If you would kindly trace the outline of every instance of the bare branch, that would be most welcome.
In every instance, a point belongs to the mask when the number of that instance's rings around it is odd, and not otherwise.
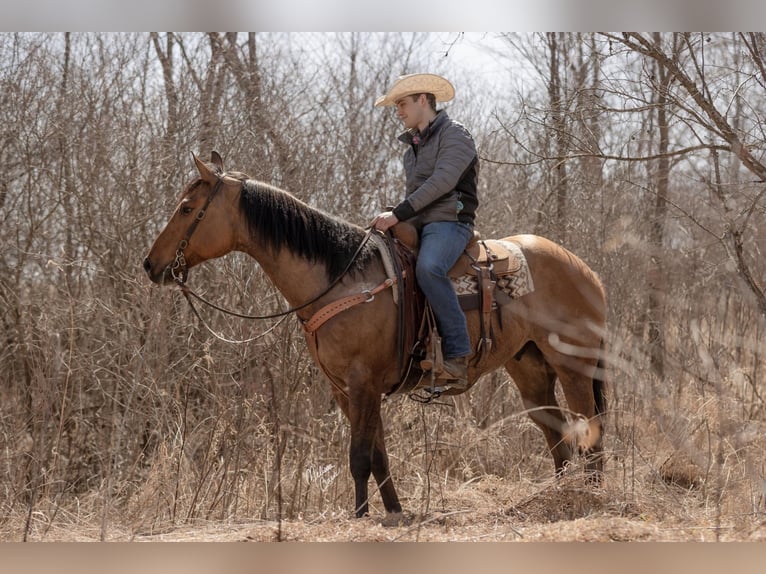
[[[532,162],[511,162],[493,159],[488,157],[482,156],[480,160],[499,165],[533,165],[547,160],[565,161],[573,159],[586,158],[594,158],[627,162],[643,162],[666,158],[685,156],[696,151],[705,150],[731,151],[730,146],[701,144],[675,150],[662,154],[654,154],[640,157],[632,156],[626,156],[598,153],[588,153],[568,154],[565,156],[538,156],[539,160]]]
[[[754,173],[762,180],[766,181],[766,166],[754,158],[748,148],[741,140],[733,128],[717,109],[712,101],[702,93],[694,82],[679,65],[677,61],[666,54],[657,46],[651,43],[638,33],[625,33],[622,37],[612,36],[608,37],[618,40],[627,46],[648,57],[655,59],[669,71],[677,82],[683,87],[718,130],[725,141],[729,143],[732,152],[738,156],[745,167]]]

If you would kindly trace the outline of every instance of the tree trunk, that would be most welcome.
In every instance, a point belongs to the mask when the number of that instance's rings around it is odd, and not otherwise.
[[[549,56],[548,100],[551,116],[551,125],[553,129],[555,145],[553,171],[553,193],[556,199],[555,221],[556,233],[556,239],[562,242],[566,240],[566,212],[567,190],[567,170],[565,157],[567,152],[565,110],[562,83],[562,64],[561,60],[562,50],[560,42],[560,34],[553,32],[547,33]]]
[[[161,46],[159,34],[153,31],[150,36],[158,59],[162,69],[167,108],[167,120],[165,132],[161,144],[162,164],[174,165],[177,154],[177,145],[179,129],[179,99],[173,76],[174,72],[174,58],[173,53],[175,44],[174,33],[166,33],[165,48]],[[165,184],[168,189],[172,188],[176,178],[172,171],[168,170]]]
[[[555,221],[557,232],[556,236],[559,241],[565,242],[567,233],[566,216],[567,189],[568,185],[566,159],[567,149],[565,105],[562,84],[562,64],[559,56],[564,52],[557,33],[548,33],[549,58],[549,69],[550,73],[548,91],[553,128],[555,135],[554,184],[554,191],[556,200]]]
[[[661,379],[664,374],[665,341],[664,336],[664,311],[665,277],[663,251],[664,230],[667,213],[667,204],[670,168],[669,147],[668,104],[667,94],[670,80],[670,76],[664,67],[657,65],[656,107],[659,138],[657,153],[656,184],[656,192],[649,240],[650,248],[650,269],[648,275],[648,299],[647,304],[648,338],[650,361],[652,368]],[[659,33],[654,33],[654,40],[659,45],[661,38]]]

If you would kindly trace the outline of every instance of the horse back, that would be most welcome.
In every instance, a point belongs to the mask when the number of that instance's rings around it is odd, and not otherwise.
[[[520,247],[524,255],[531,275],[534,280],[534,291],[527,296],[526,301],[530,307],[544,306],[552,313],[554,309],[565,310],[570,320],[573,314],[601,326],[604,325],[606,313],[606,298],[603,285],[597,274],[579,257],[564,247],[542,236],[524,234],[505,237],[500,241],[514,243]]]

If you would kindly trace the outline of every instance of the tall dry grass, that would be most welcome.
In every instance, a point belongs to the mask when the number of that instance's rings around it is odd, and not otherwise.
[[[140,536],[213,521],[242,524],[251,521],[320,521],[350,514],[354,487],[347,468],[348,425],[332,400],[329,388],[308,358],[298,326],[293,320],[278,325],[268,337],[246,345],[222,344],[196,325],[178,294],[153,288],[136,278],[118,287],[123,299],[102,289],[92,300],[40,296],[25,314],[29,331],[15,356],[30,385],[3,389],[0,437],[3,455],[2,535],[5,540],[47,540],[63,527],[89,529],[93,538]],[[552,463],[541,434],[526,416],[513,383],[502,371],[487,376],[468,394],[425,406],[400,395],[385,400],[383,412],[393,475],[406,509],[421,518],[458,511],[470,514],[472,505],[496,504],[495,514],[514,525],[595,516],[635,517],[665,525],[696,525],[717,533],[745,532],[766,518],[766,469],[762,453],[766,447],[765,396],[757,383],[764,340],[763,329],[745,329],[737,313],[731,313],[726,327],[704,318],[678,316],[668,352],[670,372],[663,380],[654,375],[639,336],[616,328],[610,342],[610,406],[606,432],[607,465],[604,485],[599,489],[577,482],[578,462],[564,480],[552,481]],[[211,315],[213,327],[241,337],[252,334],[254,327]],[[227,283],[241,278],[223,264],[194,278]],[[268,289],[255,286],[254,304],[275,302]],[[373,488],[371,513],[382,517],[382,505]],[[49,333],[73,334],[66,344]],[[725,296],[715,304],[732,305]]]

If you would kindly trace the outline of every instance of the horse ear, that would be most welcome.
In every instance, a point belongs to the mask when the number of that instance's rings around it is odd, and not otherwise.
[[[199,172],[202,179],[208,182],[214,182],[218,179],[216,175],[205,162],[202,161],[197,155],[192,152],[193,159]]]
[[[211,153],[211,161],[222,173],[224,170],[223,163],[223,159],[217,151],[213,150]]]

